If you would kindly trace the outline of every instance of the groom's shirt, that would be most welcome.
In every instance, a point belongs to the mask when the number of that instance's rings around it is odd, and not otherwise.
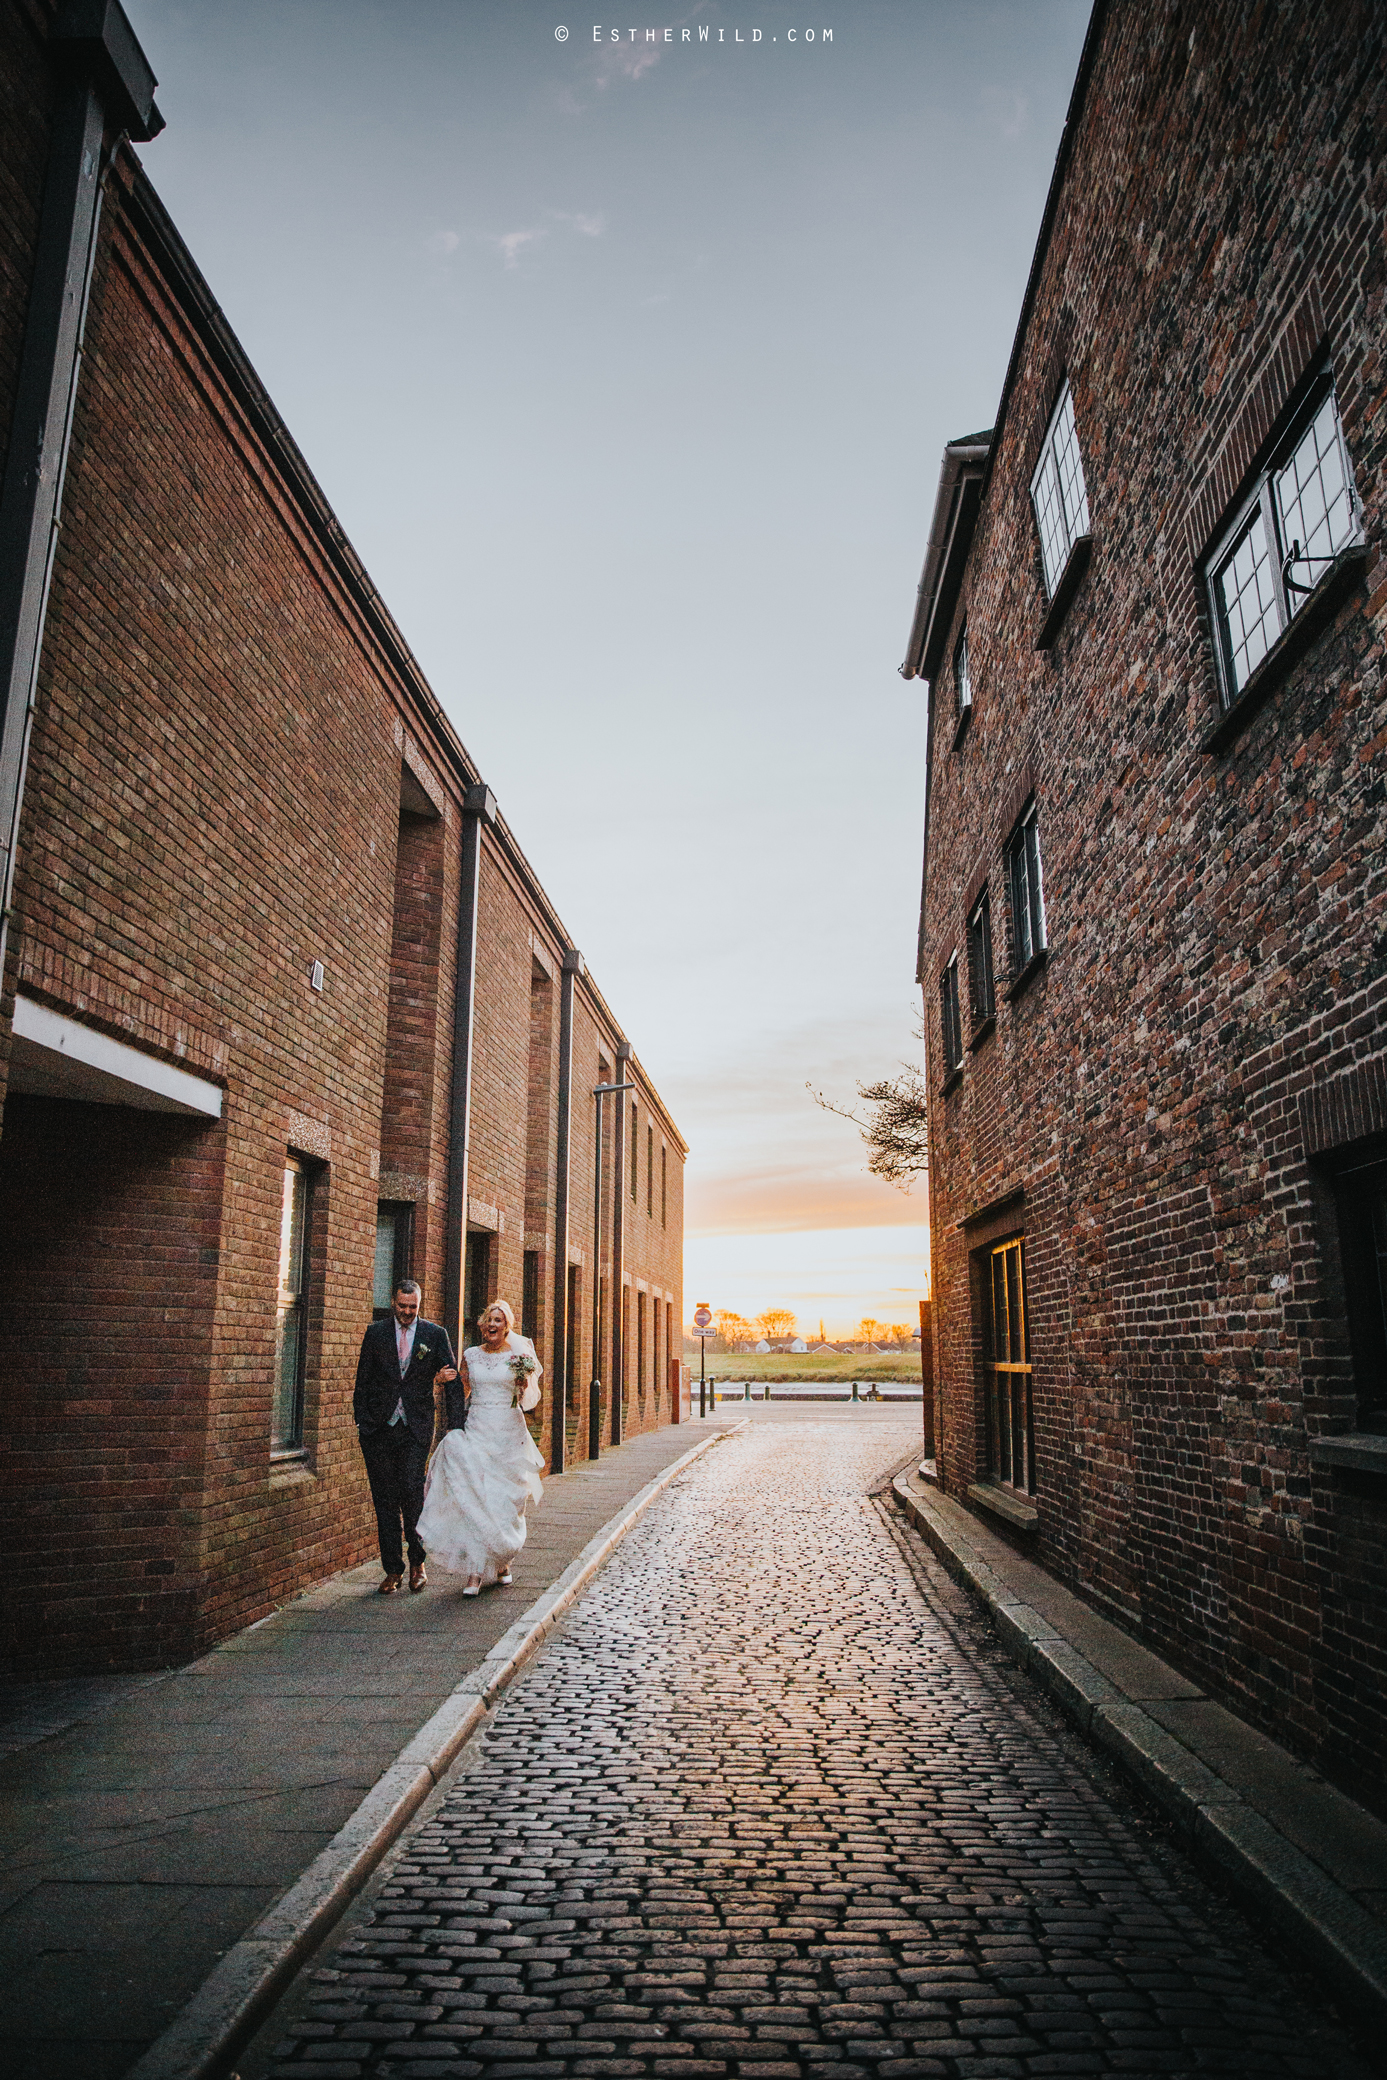
[[[397,1318],[392,1317],[401,1382],[408,1372],[418,1323],[418,1317],[406,1328],[401,1325]],[[397,1402],[396,1410],[390,1419],[390,1428],[406,1420],[402,1395]]]

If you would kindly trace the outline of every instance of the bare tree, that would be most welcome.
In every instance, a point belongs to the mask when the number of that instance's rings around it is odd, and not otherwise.
[[[899,1075],[856,1086],[859,1100],[868,1108],[867,1116],[834,1105],[808,1082],[806,1086],[819,1107],[851,1121],[857,1127],[868,1150],[868,1172],[908,1193],[916,1178],[928,1172],[928,1151],[926,1089],[922,1074],[910,1064],[902,1063]]]
[[[755,1333],[751,1324],[737,1313],[727,1310],[718,1310],[714,1316],[716,1332],[728,1352],[755,1340]]]
[[[792,1311],[772,1308],[765,1311],[757,1317],[756,1326],[768,1342],[793,1336],[796,1328],[797,1318]]]

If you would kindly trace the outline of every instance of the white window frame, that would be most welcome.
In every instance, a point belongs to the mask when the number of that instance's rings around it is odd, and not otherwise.
[[[967,624],[966,620],[954,650],[953,667],[958,713],[960,718],[970,712],[973,704]]]
[[[1334,565],[1340,552],[1364,540],[1363,517],[1329,368],[1320,371],[1206,559],[1203,574],[1222,709],[1228,712]],[[1286,479],[1309,443],[1322,437],[1327,423],[1332,439],[1322,450],[1323,460],[1336,459],[1345,500],[1325,542],[1307,557],[1295,529],[1294,502],[1286,498]],[[1255,659],[1240,671],[1237,644],[1221,581],[1242,548],[1258,531],[1266,554],[1259,571],[1269,594],[1257,624],[1261,646]]]
[[[961,1067],[963,1055],[962,1024],[958,951],[954,948],[940,975],[940,1007],[942,1043],[946,1077],[951,1076]]]
[[[1071,388],[1067,380],[1053,409],[1029,491],[1039,537],[1047,600],[1053,599],[1076,542],[1090,533],[1090,518],[1082,451],[1077,433]]]

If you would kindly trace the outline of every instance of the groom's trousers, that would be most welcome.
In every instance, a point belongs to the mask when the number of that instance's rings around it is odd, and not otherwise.
[[[404,1423],[359,1435],[377,1521],[380,1556],[385,1574],[400,1575],[404,1570],[404,1548],[412,1565],[421,1563],[426,1556],[415,1527],[423,1505],[428,1447],[414,1439]]]

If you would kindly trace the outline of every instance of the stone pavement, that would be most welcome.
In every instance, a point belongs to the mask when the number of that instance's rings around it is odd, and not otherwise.
[[[169,2023],[223,1955],[334,1837],[420,1726],[605,1523],[702,1436],[740,1420],[733,1411],[650,1433],[548,1482],[510,1589],[463,1600],[458,1579],[435,1573],[426,1593],[379,1600],[376,1562],[336,1578],[186,1667],[155,1676],[7,1685],[0,1695],[0,2073],[30,2080],[114,2080]]]
[[[1161,1821],[1013,1666],[979,1609],[896,1512],[869,1498],[917,1442],[916,1415],[875,1421],[764,1420],[688,1469],[643,1519],[496,1710],[448,1779],[238,2062],[241,2080],[449,2080],[914,2080],[1098,2074],[1234,2074],[1356,2080],[1373,2070],[1306,1977],[1267,1950],[1243,1916],[1204,1881]]]

